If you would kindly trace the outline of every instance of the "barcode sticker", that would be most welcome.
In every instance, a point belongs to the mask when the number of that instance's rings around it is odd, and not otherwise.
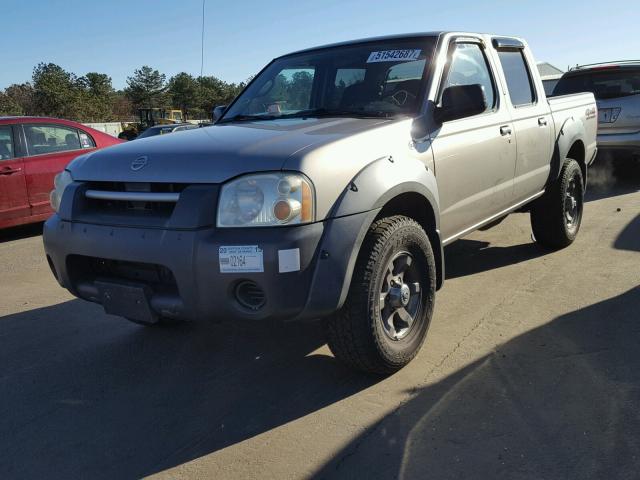
[[[255,272],[260,273],[264,272],[263,255],[263,250],[257,245],[250,246],[219,246],[219,267],[221,273],[234,273],[243,272],[248,273]]]
[[[405,49],[403,50],[391,50],[371,52],[366,63],[386,62],[401,61],[410,61],[417,60],[421,53],[421,49]]]

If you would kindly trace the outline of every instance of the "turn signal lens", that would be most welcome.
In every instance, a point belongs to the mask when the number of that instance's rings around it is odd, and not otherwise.
[[[282,222],[287,222],[293,218],[300,214],[301,208],[301,204],[297,200],[291,199],[279,199],[274,205],[274,214],[275,218]]]
[[[303,181],[301,192],[302,201],[300,215],[302,222],[308,222],[312,221],[313,217],[313,196],[311,188],[309,184]]]

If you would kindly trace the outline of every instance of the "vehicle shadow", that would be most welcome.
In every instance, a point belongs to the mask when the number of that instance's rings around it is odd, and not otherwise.
[[[0,243],[17,240],[29,237],[41,235],[43,230],[43,222],[38,222],[36,223],[0,229]]]
[[[412,399],[363,433],[344,448],[316,474],[314,478],[425,478],[530,479],[553,478],[581,479],[586,478],[636,478],[640,469],[640,417],[637,407],[640,403],[640,358],[637,354],[640,334],[637,310],[640,303],[640,286],[618,296],[562,316],[547,324],[524,334],[498,347],[495,351],[440,381],[419,391]]]
[[[146,328],[103,314],[98,306],[75,300],[56,305],[0,318],[0,336],[3,346],[0,350],[0,408],[4,413],[0,418],[0,478],[139,478],[216,451],[294,420],[354,394],[375,383],[377,379],[357,374],[343,367],[330,356],[312,353],[325,343],[322,326],[316,323],[269,323],[202,325],[187,324],[170,328]]]
[[[617,249],[635,251],[640,251],[640,242],[638,241],[640,238],[640,213],[622,230],[614,242],[613,246]]]
[[[447,279],[451,279],[475,274],[531,260],[551,253],[541,248],[534,242],[502,247],[498,246],[492,246],[490,242],[470,239],[460,239],[445,248],[445,270]]]

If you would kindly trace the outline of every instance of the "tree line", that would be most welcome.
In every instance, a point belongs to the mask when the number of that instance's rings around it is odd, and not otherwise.
[[[111,77],[104,73],[90,72],[82,76],[78,76],[53,63],[40,63],[34,68],[31,82],[11,85],[0,92],[0,115],[25,115],[48,116],[86,122],[128,121],[134,119],[138,108],[172,108],[181,109],[189,119],[207,119],[214,106],[228,104],[244,87],[247,82],[229,83],[213,76],[195,77],[183,71],[167,79],[166,75],[148,66],[142,66],[127,78],[124,90],[114,90]]]

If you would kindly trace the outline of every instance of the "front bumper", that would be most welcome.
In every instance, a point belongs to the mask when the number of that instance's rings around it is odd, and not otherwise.
[[[100,287],[105,281],[113,284],[143,286],[148,294],[148,305],[156,319],[162,317],[192,320],[204,319],[217,320],[242,318],[251,319],[278,318],[314,318],[336,311],[344,300],[361,235],[376,214],[372,211],[302,226],[249,229],[219,229],[212,227],[195,230],[179,230],[121,227],[66,221],[55,215],[46,222],[44,228],[44,242],[47,259],[58,282],[73,294],[86,300],[105,304]],[[264,273],[220,273],[218,247],[227,245],[258,245],[263,250]],[[118,273],[98,271],[94,268],[96,259],[121,262],[132,265],[152,265],[168,273],[171,281],[160,283],[148,280],[144,271],[138,275],[137,279],[119,277]],[[256,310],[247,308],[237,301],[237,284],[248,280],[263,290],[265,304]],[[297,248],[300,252],[300,270],[280,274],[278,251]]]

